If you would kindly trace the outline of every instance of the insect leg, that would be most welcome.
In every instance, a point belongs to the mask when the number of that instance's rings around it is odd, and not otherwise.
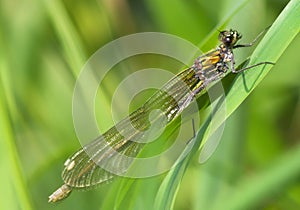
[[[245,44],[240,44],[233,46],[233,49],[244,47],[250,47],[258,41],[262,36],[270,27],[270,26],[266,28],[261,32],[260,32],[252,42]]]

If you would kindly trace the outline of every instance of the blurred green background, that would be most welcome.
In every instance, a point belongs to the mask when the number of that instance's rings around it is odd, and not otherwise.
[[[148,209],[152,209],[156,194],[164,176],[155,177],[138,180],[125,179],[107,184],[86,192],[76,191],[67,199],[57,204],[47,204],[48,197],[62,182],[60,175],[65,159],[80,147],[73,128],[72,113],[72,95],[77,76],[86,61],[94,52],[105,44],[119,37],[137,32],[154,31],[169,33],[182,37],[206,51],[217,44],[217,37],[208,35],[215,33],[219,27],[232,28],[241,31],[244,42],[249,42],[263,29],[271,24],[287,4],[288,0],[192,0],[188,1],[180,0],[97,0],[82,1],[70,0],[61,1],[57,0],[0,0],[0,153],[1,185],[0,192],[0,209],[115,209]],[[300,209],[300,86],[299,55],[300,37],[298,34],[265,79],[227,121],[223,138],[217,150],[209,161],[202,165],[198,164],[196,155],[185,173],[174,203],[174,209],[180,210],[193,209]],[[121,72],[113,73],[110,78],[102,100],[107,97],[107,101],[124,75],[151,64],[155,59],[147,58],[142,64],[124,64]],[[183,67],[176,63],[163,63],[159,66],[176,73]],[[236,55],[238,64],[251,54],[251,49],[240,49]],[[105,129],[113,125],[110,117],[101,115],[100,120]],[[128,182],[132,184],[129,190],[125,187]],[[123,186],[127,191],[122,191]]]

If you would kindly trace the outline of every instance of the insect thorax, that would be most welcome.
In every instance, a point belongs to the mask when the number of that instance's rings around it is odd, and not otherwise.
[[[192,67],[196,73],[197,77],[201,80],[205,82],[209,82],[217,80],[223,77],[228,70],[229,68],[228,63],[233,61],[233,54],[232,49],[227,46],[223,44],[219,45],[216,49],[198,57],[194,62],[193,66]]]

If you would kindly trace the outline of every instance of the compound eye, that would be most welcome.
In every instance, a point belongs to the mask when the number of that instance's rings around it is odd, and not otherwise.
[[[219,41],[223,42],[226,41],[227,37],[228,39],[227,31],[221,31],[219,34],[219,38],[218,36]]]
[[[232,39],[232,38],[233,37],[230,36],[226,37],[224,41],[227,43],[231,43]]]
[[[224,30],[219,33],[219,41],[223,43],[223,44],[227,46],[231,46],[231,47],[236,44],[236,43],[240,38],[241,40],[242,35],[237,32],[238,31],[232,30]]]
[[[233,40],[233,36],[234,36],[231,31],[221,31],[219,35],[219,41],[220,41],[226,45],[230,45]]]

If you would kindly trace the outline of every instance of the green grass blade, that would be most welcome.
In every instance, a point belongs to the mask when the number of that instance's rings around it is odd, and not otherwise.
[[[26,210],[33,209],[30,200],[28,190],[22,169],[17,150],[15,143],[15,139],[8,113],[8,109],[5,103],[6,99],[3,85],[3,81],[0,81],[0,139],[1,151],[0,149],[1,169],[1,174],[0,176],[3,184],[0,191],[1,197],[1,202],[0,206],[4,207],[3,209],[15,209],[20,208]]]
[[[251,60],[248,65],[252,65],[264,61],[276,62],[295,37],[300,31],[300,2],[297,0],[292,0],[285,8],[273,24],[272,26],[259,44],[251,56]],[[226,97],[228,116],[238,107],[253,90],[263,79],[268,73],[272,67],[272,65],[267,65],[265,66],[258,67],[245,72],[242,74],[238,75],[232,86],[229,90]]]
[[[169,171],[163,182],[160,187],[156,197],[154,205],[154,209],[161,209],[159,210],[166,209],[173,209],[174,204],[176,196],[183,176],[188,166],[191,159],[197,150],[198,146],[199,147],[204,134],[209,125],[209,121],[206,121],[202,126],[198,133],[198,135],[191,151],[187,156],[172,169]]]
[[[255,205],[256,205],[263,201],[267,198],[275,191],[279,189],[284,189],[291,182],[299,177],[300,169],[299,158],[300,160],[300,147],[299,145],[284,155],[278,160],[273,165],[256,176],[248,178],[244,180],[237,187],[235,193],[231,194],[228,202],[217,205],[216,209],[223,209],[228,210],[235,209],[239,210],[246,209],[255,209]]]
[[[274,23],[270,29],[251,56],[251,60],[248,65],[252,65],[259,62],[266,61],[276,62],[293,39],[298,34],[300,26],[300,2],[295,0],[290,2]],[[238,76],[227,90],[226,104],[227,110],[226,118],[228,118],[262,80],[272,68],[271,64],[263,67],[258,67]],[[169,172],[170,173],[164,181],[157,196],[156,205],[158,209],[171,209],[182,177],[189,161],[185,161],[181,164],[177,165],[175,169]],[[197,141],[202,141],[198,139],[203,137],[202,132],[206,132],[201,129],[198,134]],[[247,85],[251,84],[251,89],[245,88],[245,80]]]
[[[54,0],[50,1],[47,0],[43,1],[48,12],[53,25],[64,48],[64,52],[68,63],[71,70],[75,77],[78,76],[79,72],[83,65],[86,60],[86,57],[83,52],[83,46],[74,25],[72,23],[61,1]]]
[[[16,142],[16,135],[14,132],[12,121],[13,116],[12,111],[16,111],[13,107],[9,107],[13,102],[15,106],[15,101],[13,101],[13,91],[11,87],[9,75],[10,67],[10,63],[8,62],[7,49],[7,40],[4,39],[4,34],[0,33],[0,54],[2,55],[0,59],[0,146],[0,175],[1,183],[0,194],[1,200],[0,205],[0,209],[20,209],[29,210],[33,209],[31,201],[28,187],[24,175],[22,165],[20,159],[17,149]]]
[[[300,29],[300,2],[296,0],[292,0],[286,7],[278,17],[262,40],[258,45],[251,56],[251,59],[247,66],[253,65],[257,63],[267,61],[276,63],[285,50],[293,40],[295,36],[299,33]],[[269,72],[273,66],[269,64],[267,65],[262,65],[246,71],[237,75],[232,74],[227,77],[223,79],[224,83],[229,84],[224,86],[226,93],[226,120],[238,107],[250,94],[254,89],[263,79]],[[220,121],[215,125],[220,125],[224,122]],[[233,82],[229,82],[234,78],[235,77]],[[201,143],[205,143],[205,139],[204,141]],[[217,126],[215,129],[219,128]]]

